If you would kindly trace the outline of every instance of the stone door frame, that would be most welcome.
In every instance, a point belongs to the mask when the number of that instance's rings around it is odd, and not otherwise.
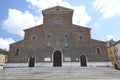
[[[54,50],[52,54],[52,59],[53,67],[62,67],[63,61],[63,52],[60,50]],[[54,53],[57,51],[59,51],[61,55],[61,66],[54,66]]]
[[[84,54],[80,55],[79,60],[80,60],[79,62],[80,62],[81,67],[87,67],[87,57]],[[80,58],[83,56],[84,57],[84,60]],[[84,61],[85,61],[85,62]],[[84,63],[83,63],[84,62]]]
[[[28,67],[34,67],[35,65],[35,58],[36,60],[35,56],[29,56],[28,61]]]

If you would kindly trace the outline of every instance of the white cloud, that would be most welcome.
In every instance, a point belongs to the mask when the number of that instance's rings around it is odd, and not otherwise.
[[[33,26],[41,23],[43,21],[39,20],[42,18],[34,16],[27,11],[23,12],[20,11],[15,9],[9,9],[9,12],[8,17],[3,23],[2,28],[8,30],[6,31],[10,32],[14,34],[17,34],[23,36],[24,34],[23,29],[25,29]]]
[[[42,16],[36,16],[32,14],[28,11],[23,12],[15,9],[9,9],[9,11],[8,18],[3,22],[2,27],[4,29],[11,33],[21,35],[19,36],[23,36],[24,34],[23,30],[34,26],[42,23]],[[87,14],[85,6],[81,5],[82,6],[72,6],[69,4],[70,3],[64,0],[25,0],[31,4],[31,8],[35,10],[36,13],[37,11],[40,15],[41,11],[41,10],[51,7],[56,6],[57,4],[57,3],[61,6],[62,6],[74,9],[73,22],[75,24],[86,26],[86,25],[91,19],[91,17]]]
[[[106,36],[108,41],[112,39],[113,39],[113,35],[111,34],[109,34]]]
[[[8,52],[9,48],[9,44],[16,42],[11,38],[7,38],[7,39],[0,38],[0,48],[3,49],[7,50]]]
[[[100,27],[98,23],[94,23],[92,29],[96,31],[100,30],[101,27]]]
[[[91,21],[92,18],[86,13],[86,9],[85,6],[82,5],[78,7],[73,7],[74,10],[73,21],[74,24],[78,24],[83,26],[87,26],[85,25],[90,21]]]
[[[30,4],[31,2],[31,4],[33,7],[37,7],[38,9],[38,11],[40,11],[47,8],[52,7],[57,5],[58,2],[58,5],[70,8],[74,9],[73,22],[75,24],[86,26],[86,25],[92,18],[87,14],[85,6],[81,5],[82,6],[72,6],[69,4],[70,3],[66,1],[68,0],[25,0],[28,1]]]
[[[97,12],[98,10],[101,14],[102,12],[102,17],[104,18],[108,18],[113,17],[117,15],[120,15],[120,0],[95,0],[95,3],[94,1],[93,5]]]
[[[38,8],[39,12],[40,11],[49,7],[53,7],[54,6],[59,5],[67,7],[70,7],[70,5],[67,1],[63,0],[25,0],[30,3],[31,3],[32,6]]]

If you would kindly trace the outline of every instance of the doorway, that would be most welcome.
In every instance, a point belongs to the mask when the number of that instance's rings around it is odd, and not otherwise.
[[[80,57],[80,61],[81,67],[86,67],[87,65],[87,61],[85,55],[81,55]]]
[[[62,55],[60,51],[55,51],[53,54],[53,66],[56,67],[61,67],[62,65]]]
[[[118,69],[117,64],[114,64],[115,69]]]
[[[31,67],[34,67],[35,65],[35,56],[30,56],[29,59],[28,63],[30,64],[27,66]]]

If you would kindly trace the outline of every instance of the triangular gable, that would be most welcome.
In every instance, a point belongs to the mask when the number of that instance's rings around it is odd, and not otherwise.
[[[46,12],[59,11],[66,11],[73,12],[73,9],[71,9],[64,7],[58,6],[54,6],[56,7],[49,8],[42,11],[43,13]]]

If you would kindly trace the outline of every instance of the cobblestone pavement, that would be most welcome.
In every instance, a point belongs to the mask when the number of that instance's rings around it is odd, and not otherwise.
[[[92,79],[101,80],[120,80],[120,72],[119,70],[111,69],[113,68],[101,67],[56,67],[52,68],[6,68],[2,70],[0,70],[0,80],[5,80],[9,79],[14,80],[12,79],[18,80],[22,79],[27,80],[36,80],[34,79],[43,80],[87,80],[85,79],[94,80]]]

